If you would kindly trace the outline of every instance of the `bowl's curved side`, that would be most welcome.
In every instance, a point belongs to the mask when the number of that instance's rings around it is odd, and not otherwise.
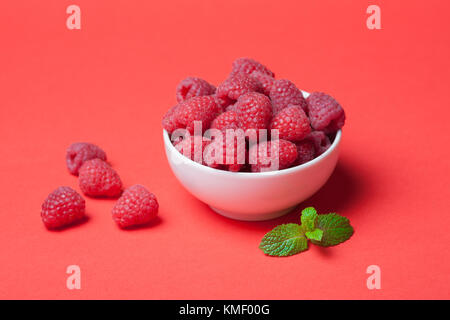
[[[171,143],[166,132],[164,137],[166,154],[171,168],[177,178],[186,189],[197,198],[214,208],[218,212],[231,218],[242,220],[264,220],[278,216],[286,212],[290,208],[305,200],[319,190],[325,183],[332,173],[338,160],[340,136],[325,154],[305,165],[280,171],[264,173],[232,173],[210,168],[191,161],[178,152]]]

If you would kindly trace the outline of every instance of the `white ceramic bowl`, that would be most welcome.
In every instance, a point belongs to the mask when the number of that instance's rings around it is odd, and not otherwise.
[[[171,141],[168,134],[164,129],[163,134],[166,153],[171,168],[175,175],[184,187],[194,196],[210,206],[212,210],[229,218],[248,221],[261,221],[275,218],[287,213],[297,205],[311,196],[325,184],[335,168],[337,161],[342,132],[338,131],[332,144],[328,150],[313,160],[302,165],[278,171],[254,173],[250,172],[230,172],[211,168],[200,164],[189,159],[176,150]]]

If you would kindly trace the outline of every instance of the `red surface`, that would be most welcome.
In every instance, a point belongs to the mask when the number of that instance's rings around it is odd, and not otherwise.
[[[143,1],[44,1],[18,0],[0,2],[0,195],[0,298],[230,298],[265,299],[356,298],[449,298],[449,197],[448,144],[450,55],[448,15],[449,1],[324,1]],[[350,241],[331,249],[312,248],[305,253],[289,258],[266,258],[257,247],[262,236],[278,223],[297,220],[295,214],[273,221],[257,223],[236,222],[216,215],[182,188],[169,169],[163,150],[160,120],[166,109],[175,103],[175,85],[185,76],[196,75],[218,84],[230,70],[233,58],[250,55],[268,65],[281,78],[289,78],[306,91],[319,90],[331,93],[344,105],[348,116],[339,164],[328,184],[304,205],[314,205],[323,213],[335,211],[350,218],[356,232]],[[40,220],[40,207],[47,194],[61,184],[78,188],[77,179],[68,173],[64,162],[65,148],[74,141],[91,141],[102,146],[126,185],[143,183],[159,197],[161,220],[142,230],[122,231],[111,221],[112,200],[87,199],[88,222],[61,232],[48,232]],[[74,2],[82,8],[82,30],[69,31],[66,27],[66,7]],[[366,7],[374,2],[382,8],[382,31],[366,29]],[[367,290],[365,269],[374,263],[382,268],[381,290]],[[81,290],[67,290],[65,268],[72,264],[81,266]]]

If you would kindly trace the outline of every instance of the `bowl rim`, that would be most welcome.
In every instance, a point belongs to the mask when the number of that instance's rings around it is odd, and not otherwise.
[[[342,134],[342,130],[341,129],[337,131],[333,142],[327,150],[323,153],[317,157],[303,164],[289,168],[274,171],[256,172],[233,172],[212,168],[196,162],[186,157],[178,151],[172,143],[167,131],[163,128],[163,137],[165,146],[172,150],[170,152],[175,152],[184,157],[187,162],[194,166],[196,166],[200,169],[208,171],[208,170],[213,173],[226,176],[230,176],[251,178],[255,178],[255,179],[272,176],[278,176],[290,174],[298,171],[302,171],[317,164],[327,157],[336,149],[340,142]],[[171,161],[168,159],[169,163]]]

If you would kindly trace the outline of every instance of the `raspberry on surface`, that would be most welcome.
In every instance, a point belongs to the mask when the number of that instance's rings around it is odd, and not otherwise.
[[[256,163],[251,163],[251,171],[254,172],[270,171],[286,169],[294,165],[298,155],[297,148],[295,144],[291,142],[286,140],[281,139],[273,146],[275,149],[275,153],[276,154],[272,155],[272,147],[273,141],[265,141],[258,144],[252,146],[249,152],[251,157],[256,157]],[[273,162],[278,156],[278,166],[277,168]]]
[[[270,97],[272,101],[274,113],[275,114],[282,110],[290,105],[297,105],[302,107],[304,111],[306,111],[307,105],[306,101],[301,91],[296,87],[294,83],[288,80],[284,79],[279,79],[274,82],[271,89],[270,93]]]
[[[120,178],[116,171],[107,163],[99,159],[93,159],[85,162],[79,170],[79,185],[82,192],[86,195],[94,197],[116,197],[120,195],[122,190],[122,183]]]
[[[48,195],[48,196],[42,204],[41,217],[44,224],[48,229],[55,229],[67,226],[84,218],[85,214],[85,201],[81,195],[71,188],[66,186],[61,186]]]
[[[194,121],[200,121],[202,125],[202,130],[203,132],[209,128],[212,122],[221,111],[219,107],[216,102],[215,96],[202,96],[198,97],[194,97],[188,100],[181,102],[178,107],[175,116],[179,128],[186,128],[192,135],[194,132]]]
[[[223,131],[227,129],[236,129],[239,127],[238,122],[238,114],[234,111],[226,111],[218,116],[214,119],[211,125],[211,128],[217,129]]]
[[[300,165],[310,161],[314,159],[316,155],[314,142],[310,140],[305,140],[301,141],[296,143],[296,144],[298,156],[295,162],[295,165]]]
[[[70,173],[74,175],[78,175],[79,169],[85,161],[97,158],[106,161],[107,159],[106,154],[101,148],[96,145],[89,143],[80,142],[78,143],[74,143],[69,146],[66,152],[66,164],[68,169]]]
[[[178,104],[168,110],[164,116],[162,120],[162,125],[165,130],[170,134],[179,127],[179,125],[177,121],[177,113],[179,106]]]
[[[125,228],[147,224],[157,216],[159,205],[156,196],[141,185],[133,185],[125,190],[115,205],[112,210],[112,216],[114,220],[120,228]]]
[[[318,156],[325,152],[331,145],[330,139],[328,137],[323,131],[312,131],[311,133],[306,136],[304,140],[308,140],[313,142],[315,149],[315,156]]]
[[[253,59],[242,57],[244,58],[239,58],[234,61],[232,65],[232,74],[241,73],[249,74],[249,75],[255,71],[262,72],[260,73],[266,74],[273,78],[275,76],[273,72],[268,69],[268,68],[257,61]]]
[[[290,105],[283,109],[276,114],[272,119],[270,127],[272,129],[277,129],[279,132],[279,138],[291,141],[299,141],[305,138],[311,131],[310,122],[307,116],[301,107],[296,105]]]
[[[318,92],[314,92],[309,95],[306,101],[307,101],[308,112],[311,122],[312,127],[317,130],[323,131],[327,134],[336,132],[344,125],[345,121],[345,113],[343,109],[339,103],[332,97],[324,93]]]
[[[270,92],[275,81],[275,79],[271,76],[266,74],[259,71],[255,71],[250,74],[250,77],[256,80],[260,83],[260,87],[262,88],[262,93],[263,93],[268,96],[270,96]]]
[[[257,92],[261,91],[261,87],[258,81],[252,78],[248,75],[241,73],[231,75],[223,82],[217,87],[216,94],[217,97],[226,101],[230,104],[234,103],[239,97],[247,93],[252,92]]]
[[[272,106],[271,102],[269,98],[263,94],[254,92],[250,92],[241,96],[238,100],[236,106],[236,111],[238,115],[238,119],[239,127],[245,131],[249,129],[268,129],[272,115]]]
[[[214,94],[216,90],[215,86],[212,85],[205,80],[200,78],[194,77],[187,77],[180,82],[177,87],[176,92],[176,97],[178,102],[181,102],[197,96],[206,96]]]

